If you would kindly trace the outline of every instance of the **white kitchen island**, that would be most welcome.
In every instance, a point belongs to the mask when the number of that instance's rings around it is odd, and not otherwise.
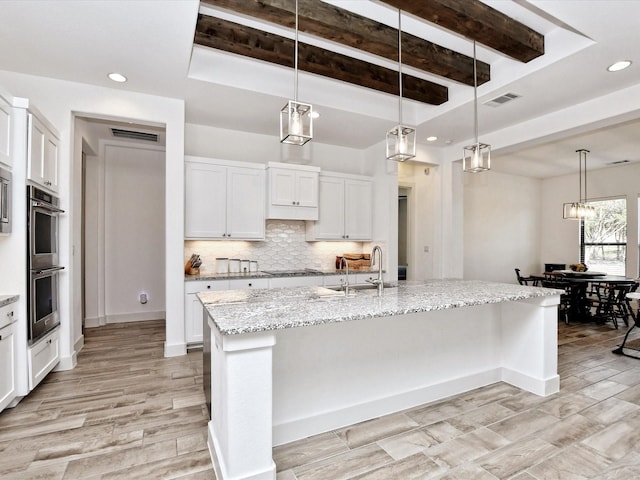
[[[242,291],[209,292],[197,294],[204,306],[204,319],[210,329],[212,418],[209,424],[209,446],[217,477],[221,479],[274,480],[276,476],[271,447],[502,381],[543,396],[557,392],[559,388],[557,369],[557,309],[560,291],[534,287],[476,281],[434,280],[386,289],[381,298],[373,291],[358,291],[354,297],[346,298],[322,287],[306,287]]]

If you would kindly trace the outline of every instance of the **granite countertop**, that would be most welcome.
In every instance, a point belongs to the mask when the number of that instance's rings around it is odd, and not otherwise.
[[[392,288],[386,288],[382,297],[377,296],[375,290],[359,291],[352,297],[346,297],[341,293],[322,287],[302,287],[204,292],[197,294],[221,334],[232,335],[349,321],[375,317],[382,317],[520,300],[530,298],[559,295],[560,291],[551,289],[481,281],[449,280],[431,280],[424,282],[412,282]]]
[[[228,273],[202,272],[197,275],[185,275],[185,281],[212,280],[239,279],[286,277],[313,276],[335,275],[344,274],[344,270],[332,269],[300,269],[296,270],[273,270],[242,273]],[[348,270],[350,275],[360,273],[378,273],[377,267],[372,268],[352,269]]]
[[[19,298],[19,295],[0,295],[0,307],[3,307],[10,304],[17,302]]]

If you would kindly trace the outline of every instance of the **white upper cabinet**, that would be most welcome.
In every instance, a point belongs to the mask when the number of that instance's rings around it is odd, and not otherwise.
[[[307,222],[307,240],[367,241],[372,239],[373,224],[372,213],[372,182],[369,178],[350,175],[322,173],[319,178],[319,219],[315,222]]]
[[[265,185],[265,169],[263,165],[254,165],[242,162],[221,161],[199,157],[185,157],[185,238],[197,239],[262,240],[265,236],[265,216],[264,207]]]
[[[10,167],[12,166],[12,154],[11,150],[12,132],[12,126],[11,122],[12,108],[10,104],[0,95],[0,163]]]
[[[267,211],[267,218],[272,219],[305,220],[318,220],[318,184],[319,168],[270,162],[268,166]]]
[[[33,113],[29,113],[28,118],[28,179],[54,192],[58,192],[59,139],[58,134],[49,126],[45,120]]]

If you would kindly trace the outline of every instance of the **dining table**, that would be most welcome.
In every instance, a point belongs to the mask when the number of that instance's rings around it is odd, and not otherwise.
[[[539,281],[539,285],[565,289],[567,297],[566,308],[567,321],[586,323],[602,321],[601,317],[596,316],[592,311],[592,304],[588,296],[589,286],[594,283],[608,286],[612,286],[636,282],[637,280],[625,276],[609,275],[604,272],[591,271],[556,270],[536,275],[531,275],[531,277]]]

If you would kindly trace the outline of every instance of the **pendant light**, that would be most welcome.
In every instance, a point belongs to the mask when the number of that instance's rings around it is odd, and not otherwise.
[[[568,219],[577,219],[590,218],[595,216],[595,208],[587,204],[588,199],[587,194],[587,155],[591,151],[584,149],[575,150],[579,155],[579,197],[577,202],[569,203],[565,203],[563,207],[563,218]],[[584,186],[584,197],[582,196],[583,190],[583,184]],[[583,177],[583,164],[584,166],[584,180]]]
[[[401,46],[402,42],[401,17],[401,11],[399,8],[398,13],[398,59],[399,81],[399,120],[398,125],[387,132],[386,139],[386,159],[402,162],[416,157],[416,144],[415,129],[411,127],[403,125],[402,120],[402,69]]]
[[[303,145],[312,139],[313,131],[312,104],[298,102],[297,98],[298,96],[298,0],[295,1],[295,26],[294,59],[294,99],[289,101],[281,110],[280,115],[280,139],[281,143],[297,145]]]
[[[466,172],[475,173],[490,170],[490,145],[479,142],[478,125],[478,111],[477,88],[476,44],[474,39],[473,46],[473,64],[474,86],[474,126],[475,144],[464,147],[463,152],[463,170]]]

